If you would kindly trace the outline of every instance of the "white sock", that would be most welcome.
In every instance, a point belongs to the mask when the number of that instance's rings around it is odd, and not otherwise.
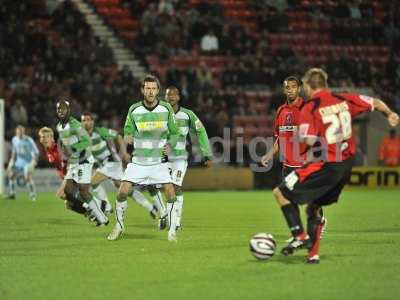
[[[91,214],[95,217],[96,217],[97,221],[103,224],[107,222],[108,220],[108,219],[101,210],[100,206],[98,206],[97,202],[94,198],[89,202],[88,203],[88,207],[90,210]]]
[[[167,205],[168,219],[170,227],[169,230],[169,234],[171,233],[175,234],[176,233],[177,219],[178,211],[176,201],[174,202],[167,202]]]
[[[120,230],[124,230],[125,226],[124,225],[124,215],[128,205],[127,201],[126,200],[122,202],[118,201],[116,201],[116,227],[120,229]]]
[[[31,197],[35,197],[36,195],[36,190],[35,185],[33,179],[32,179],[28,181],[27,184],[29,191],[30,198]]]
[[[147,199],[138,189],[134,188],[132,194],[133,199],[139,204],[148,210],[149,212],[153,210],[153,204],[150,203]]]
[[[160,216],[164,216],[167,214],[167,210],[163,201],[163,197],[161,191],[159,190],[158,189],[156,195],[152,196],[154,203],[154,204],[157,208],[159,212]]]
[[[108,197],[105,188],[100,184],[95,188],[93,189],[93,193],[98,199],[106,201],[108,204],[109,202]]]
[[[177,195],[176,198],[177,198],[176,203],[178,212],[177,215],[177,224],[176,224],[178,227],[181,226],[181,220],[183,209],[183,195]]]
[[[98,198],[96,194],[93,193],[92,196],[93,196],[93,200],[95,201],[97,206],[101,209],[102,204],[102,200]]]
[[[15,179],[9,179],[9,194],[11,195],[15,195],[15,191],[16,181]]]

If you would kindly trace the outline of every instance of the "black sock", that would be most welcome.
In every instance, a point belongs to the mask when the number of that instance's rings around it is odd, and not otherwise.
[[[294,238],[301,234],[304,233],[304,230],[300,217],[298,205],[290,203],[281,207],[281,209],[285,218],[289,228]]]
[[[66,195],[67,197],[68,205],[69,209],[80,214],[85,214],[87,210],[83,207],[83,202],[82,202],[72,194],[68,194]]]

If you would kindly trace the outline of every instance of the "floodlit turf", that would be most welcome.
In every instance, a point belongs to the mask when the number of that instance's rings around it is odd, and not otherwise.
[[[322,242],[321,265],[304,265],[304,251],[290,257],[284,257],[277,253],[270,261],[258,261],[251,256],[248,249],[248,240],[254,233],[261,232],[273,233],[281,249],[289,233],[269,191],[259,192],[190,192],[185,193],[184,226],[177,244],[168,243],[166,233],[158,231],[155,223],[144,210],[131,201],[127,214],[127,230],[123,239],[115,242],[106,241],[106,236],[113,226],[97,229],[80,216],[64,210],[62,203],[51,194],[41,194],[36,203],[30,202],[24,193],[19,195],[17,200],[0,200],[0,299],[175,299],[336,299],[395,299],[400,293],[400,191],[346,191],[340,203],[325,210],[329,221],[327,233]]]

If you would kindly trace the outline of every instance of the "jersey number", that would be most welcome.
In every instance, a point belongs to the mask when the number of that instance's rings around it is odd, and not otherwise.
[[[331,123],[326,130],[325,136],[328,144],[333,144],[341,142],[350,138],[352,133],[351,120],[351,115],[349,111],[342,111],[341,113],[324,116],[322,119],[323,123],[326,124]]]

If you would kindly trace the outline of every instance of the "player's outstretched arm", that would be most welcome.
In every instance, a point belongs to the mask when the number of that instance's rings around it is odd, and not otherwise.
[[[391,110],[382,100],[375,98],[373,100],[374,109],[383,113],[386,117],[390,126],[394,127],[398,125],[399,123],[399,115]]]
[[[210,167],[212,154],[211,150],[208,137],[206,130],[204,126],[200,120],[193,111],[187,111],[189,112],[190,120],[190,128],[193,133],[195,133],[199,143],[201,153],[205,160],[206,165]]]

